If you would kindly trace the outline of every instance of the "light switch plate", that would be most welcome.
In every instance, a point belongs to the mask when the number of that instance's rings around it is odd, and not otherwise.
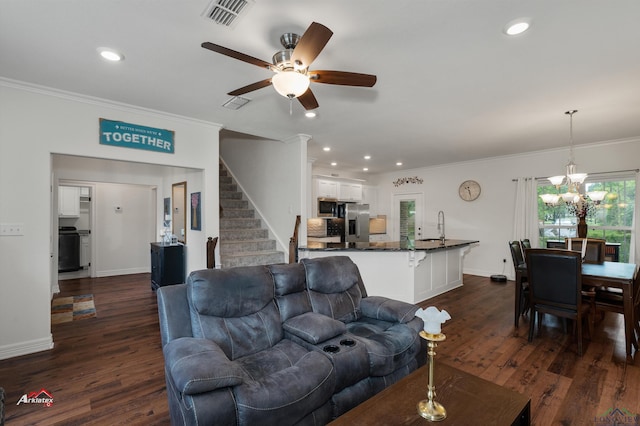
[[[24,223],[2,223],[0,226],[0,236],[18,236],[23,235],[23,231]]]

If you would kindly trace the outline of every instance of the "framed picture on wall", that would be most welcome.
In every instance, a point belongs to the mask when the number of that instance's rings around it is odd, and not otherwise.
[[[201,192],[191,193],[191,230],[201,230]]]

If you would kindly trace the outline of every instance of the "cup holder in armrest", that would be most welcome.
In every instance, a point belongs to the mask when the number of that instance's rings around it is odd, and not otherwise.
[[[354,340],[350,339],[344,339],[340,341],[340,345],[348,347],[351,347],[355,345],[356,343]]]
[[[340,351],[340,349],[338,346],[334,345],[327,345],[323,347],[323,351],[327,352],[328,353],[336,353]]]

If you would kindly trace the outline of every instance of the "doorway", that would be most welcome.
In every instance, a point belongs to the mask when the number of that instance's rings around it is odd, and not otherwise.
[[[407,194],[397,194],[393,196],[393,215],[392,219],[393,227],[393,235],[392,239],[411,245],[422,238],[422,227],[423,197],[423,193],[409,193]]]
[[[58,188],[58,213],[57,217],[58,239],[58,280],[88,277],[92,276],[91,235],[92,225],[94,221],[93,212],[93,194],[96,187],[91,183],[72,181],[60,181]]]

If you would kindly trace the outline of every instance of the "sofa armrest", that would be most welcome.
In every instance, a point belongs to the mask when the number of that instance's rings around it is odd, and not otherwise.
[[[302,339],[305,341],[315,345],[337,336],[346,332],[346,325],[342,322],[321,314],[308,312],[292,318],[284,322],[283,327],[285,331]]]
[[[237,363],[230,361],[219,346],[211,340],[189,337],[183,337],[168,342],[163,349],[167,369],[176,388],[183,394],[195,394],[202,393],[225,387],[240,385],[243,381],[243,370]]]
[[[379,296],[369,296],[361,300],[360,307],[363,316],[370,318],[392,322],[401,323],[406,323],[412,320],[415,316],[418,307],[412,304]]]

